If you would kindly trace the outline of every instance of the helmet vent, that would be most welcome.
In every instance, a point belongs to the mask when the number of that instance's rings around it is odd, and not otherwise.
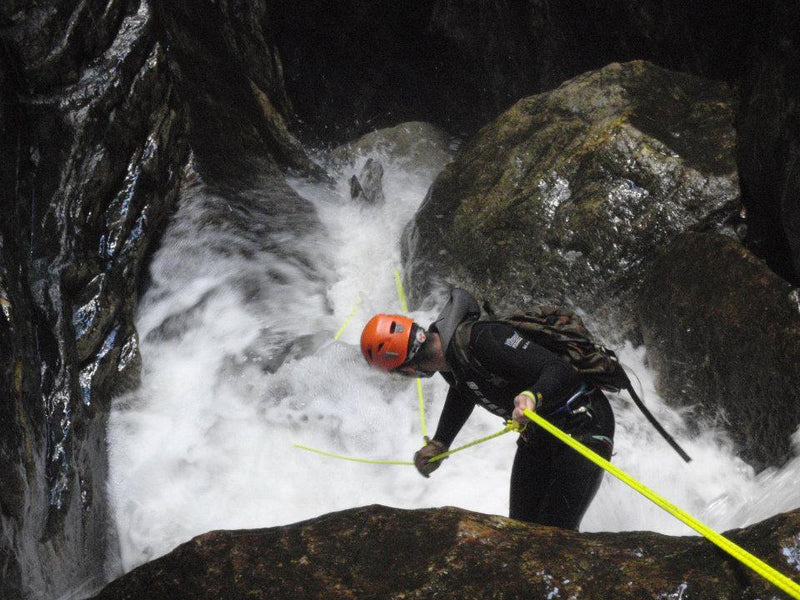
[[[390,327],[390,333],[394,334],[395,333],[401,333],[405,330],[404,329],[403,325],[395,321],[393,321]]]

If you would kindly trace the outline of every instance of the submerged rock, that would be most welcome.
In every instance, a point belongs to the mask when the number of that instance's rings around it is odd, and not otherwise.
[[[354,175],[350,179],[351,189],[351,198],[361,200],[368,204],[374,205],[383,203],[385,199],[382,182],[384,170],[382,164],[373,158],[369,158],[362,169],[359,178]]]
[[[579,76],[553,91],[522,100],[481,130],[435,180],[424,202],[403,236],[404,259],[413,299],[418,301],[440,280],[474,289],[498,307],[523,304],[535,300],[577,304],[589,310],[604,306],[639,284],[643,265],[676,234],[689,229],[714,229],[738,209],[739,194],[734,152],[734,103],[727,85],[665,70],[642,61],[613,65]]]
[[[645,598],[675,598],[745,600],[784,596],[773,586],[701,537],[672,537],[649,532],[601,533],[587,534],[518,522],[510,519],[452,508],[411,510],[373,506],[342,511],[292,525],[259,530],[219,531],[199,536],[165,556],[140,567],[107,586],[94,600],[117,600],[141,598],[199,599],[236,598],[348,599],[383,598],[427,599],[432,598],[484,599],[555,598],[638,600]],[[730,539],[784,573],[800,580],[796,558],[800,545],[800,512],[794,511],[728,534]]]
[[[372,158],[382,162],[399,161],[410,171],[437,173],[451,160],[453,142],[445,132],[435,126],[421,122],[409,122],[388,128],[374,131],[346,144],[341,145],[330,152],[328,158],[337,169],[352,169],[363,158]]]
[[[664,396],[687,406],[697,406],[699,416],[721,424],[731,433],[744,459],[759,468],[783,463],[791,454],[791,437],[800,423],[800,294],[734,239],[722,235],[688,233],[675,239],[652,265],[641,294],[636,311],[648,352],[648,360],[658,373],[658,388]]]

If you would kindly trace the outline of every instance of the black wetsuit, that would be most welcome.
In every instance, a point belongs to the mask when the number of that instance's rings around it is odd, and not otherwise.
[[[608,460],[611,456],[614,432],[614,417],[607,398],[600,390],[588,388],[572,366],[548,350],[532,342],[507,324],[497,322],[479,321],[471,325],[468,346],[464,349],[469,358],[456,350],[457,340],[449,341],[444,354],[453,371],[441,373],[451,386],[434,437],[449,447],[477,404],[505,419],[511,418],[515,396],[527,389],[543,397],[537,412]],[[601,469],[548,433],[531,425],[519,441],[511,475],[510,518],[576,530],[598,488],[603,473]],[[564,404],[583,388],[589,391],[572,400],[569,411]]]

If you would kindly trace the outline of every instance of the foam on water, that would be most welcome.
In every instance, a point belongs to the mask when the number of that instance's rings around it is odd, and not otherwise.
[[[144,366],[142,389],[116,402],[110,421],[111,494],[125,570],[163,554],[196,535],[214,529],[265,527],[293,522],[340,509],[375,503],[407,508],[453,505],[487,513],[507,514],[508,479],[516,441],[508,434],[450,458],[430,479],[421,478],[412,467],[358,464],[328,458],[293,448],[295,442],[342,454],[372,458],[409,460],[422,441],[415,383],[368,370],[357,347],[361,326],[375,311],[400,311],[393,271],[400,266],[399,237],[422,200],[441,163],[426,170],[408,169],[401,158],[384,156],[386,205],[368,208],[348,199],[347,173],[334,188],[295,180],[292,187],[316,206],[322,227],[301,237],[279,227],[267,228],[266,240],[243,241],[223,218],[207,219],[205,212],[216,203],[184,200],[152,265],[152,283],[141,304],[138,322]],[[647,404],[695,460],[685,465],[628,401],[612,397],[618,422],[614,463],[716,529],[742,526],[796,506],[800,461],[758,475],[735,457],[723,433],[711,429],[689,437],[681,414],[665,406],[653,389],[653,378],[644,365],[645,349],[620,348],[621,357],[642,379]],[[616,480],[607,476],[583,523],[584,531],[655,530],[670,534],[692,533],[684,526]],[[456,441],[457,445],[502,429],[501,420],[477,409]],[[447,390],[444,381],[437,377],[423,382],[430,436]],[[332,338],[357,304],[358,311],[338,342]],[[425,325],[436,317],[433,311],[411,314]],[[269,213],[247,215],[270,223]],[[357,173],[367,157],[361,157],[351,170]],[[231,252],[231,239],[246,248]]]

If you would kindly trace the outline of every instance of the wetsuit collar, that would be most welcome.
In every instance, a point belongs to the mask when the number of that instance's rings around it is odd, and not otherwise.
[[[461,288],[455,288],[451,291],[450,298],[439,316],[430,326],[429,330],[437,332],[441,338],[443,350],[446,356],[452,339],[458,325],[468,319],[478,319],[481,315],[481,308],[474,296]]]

